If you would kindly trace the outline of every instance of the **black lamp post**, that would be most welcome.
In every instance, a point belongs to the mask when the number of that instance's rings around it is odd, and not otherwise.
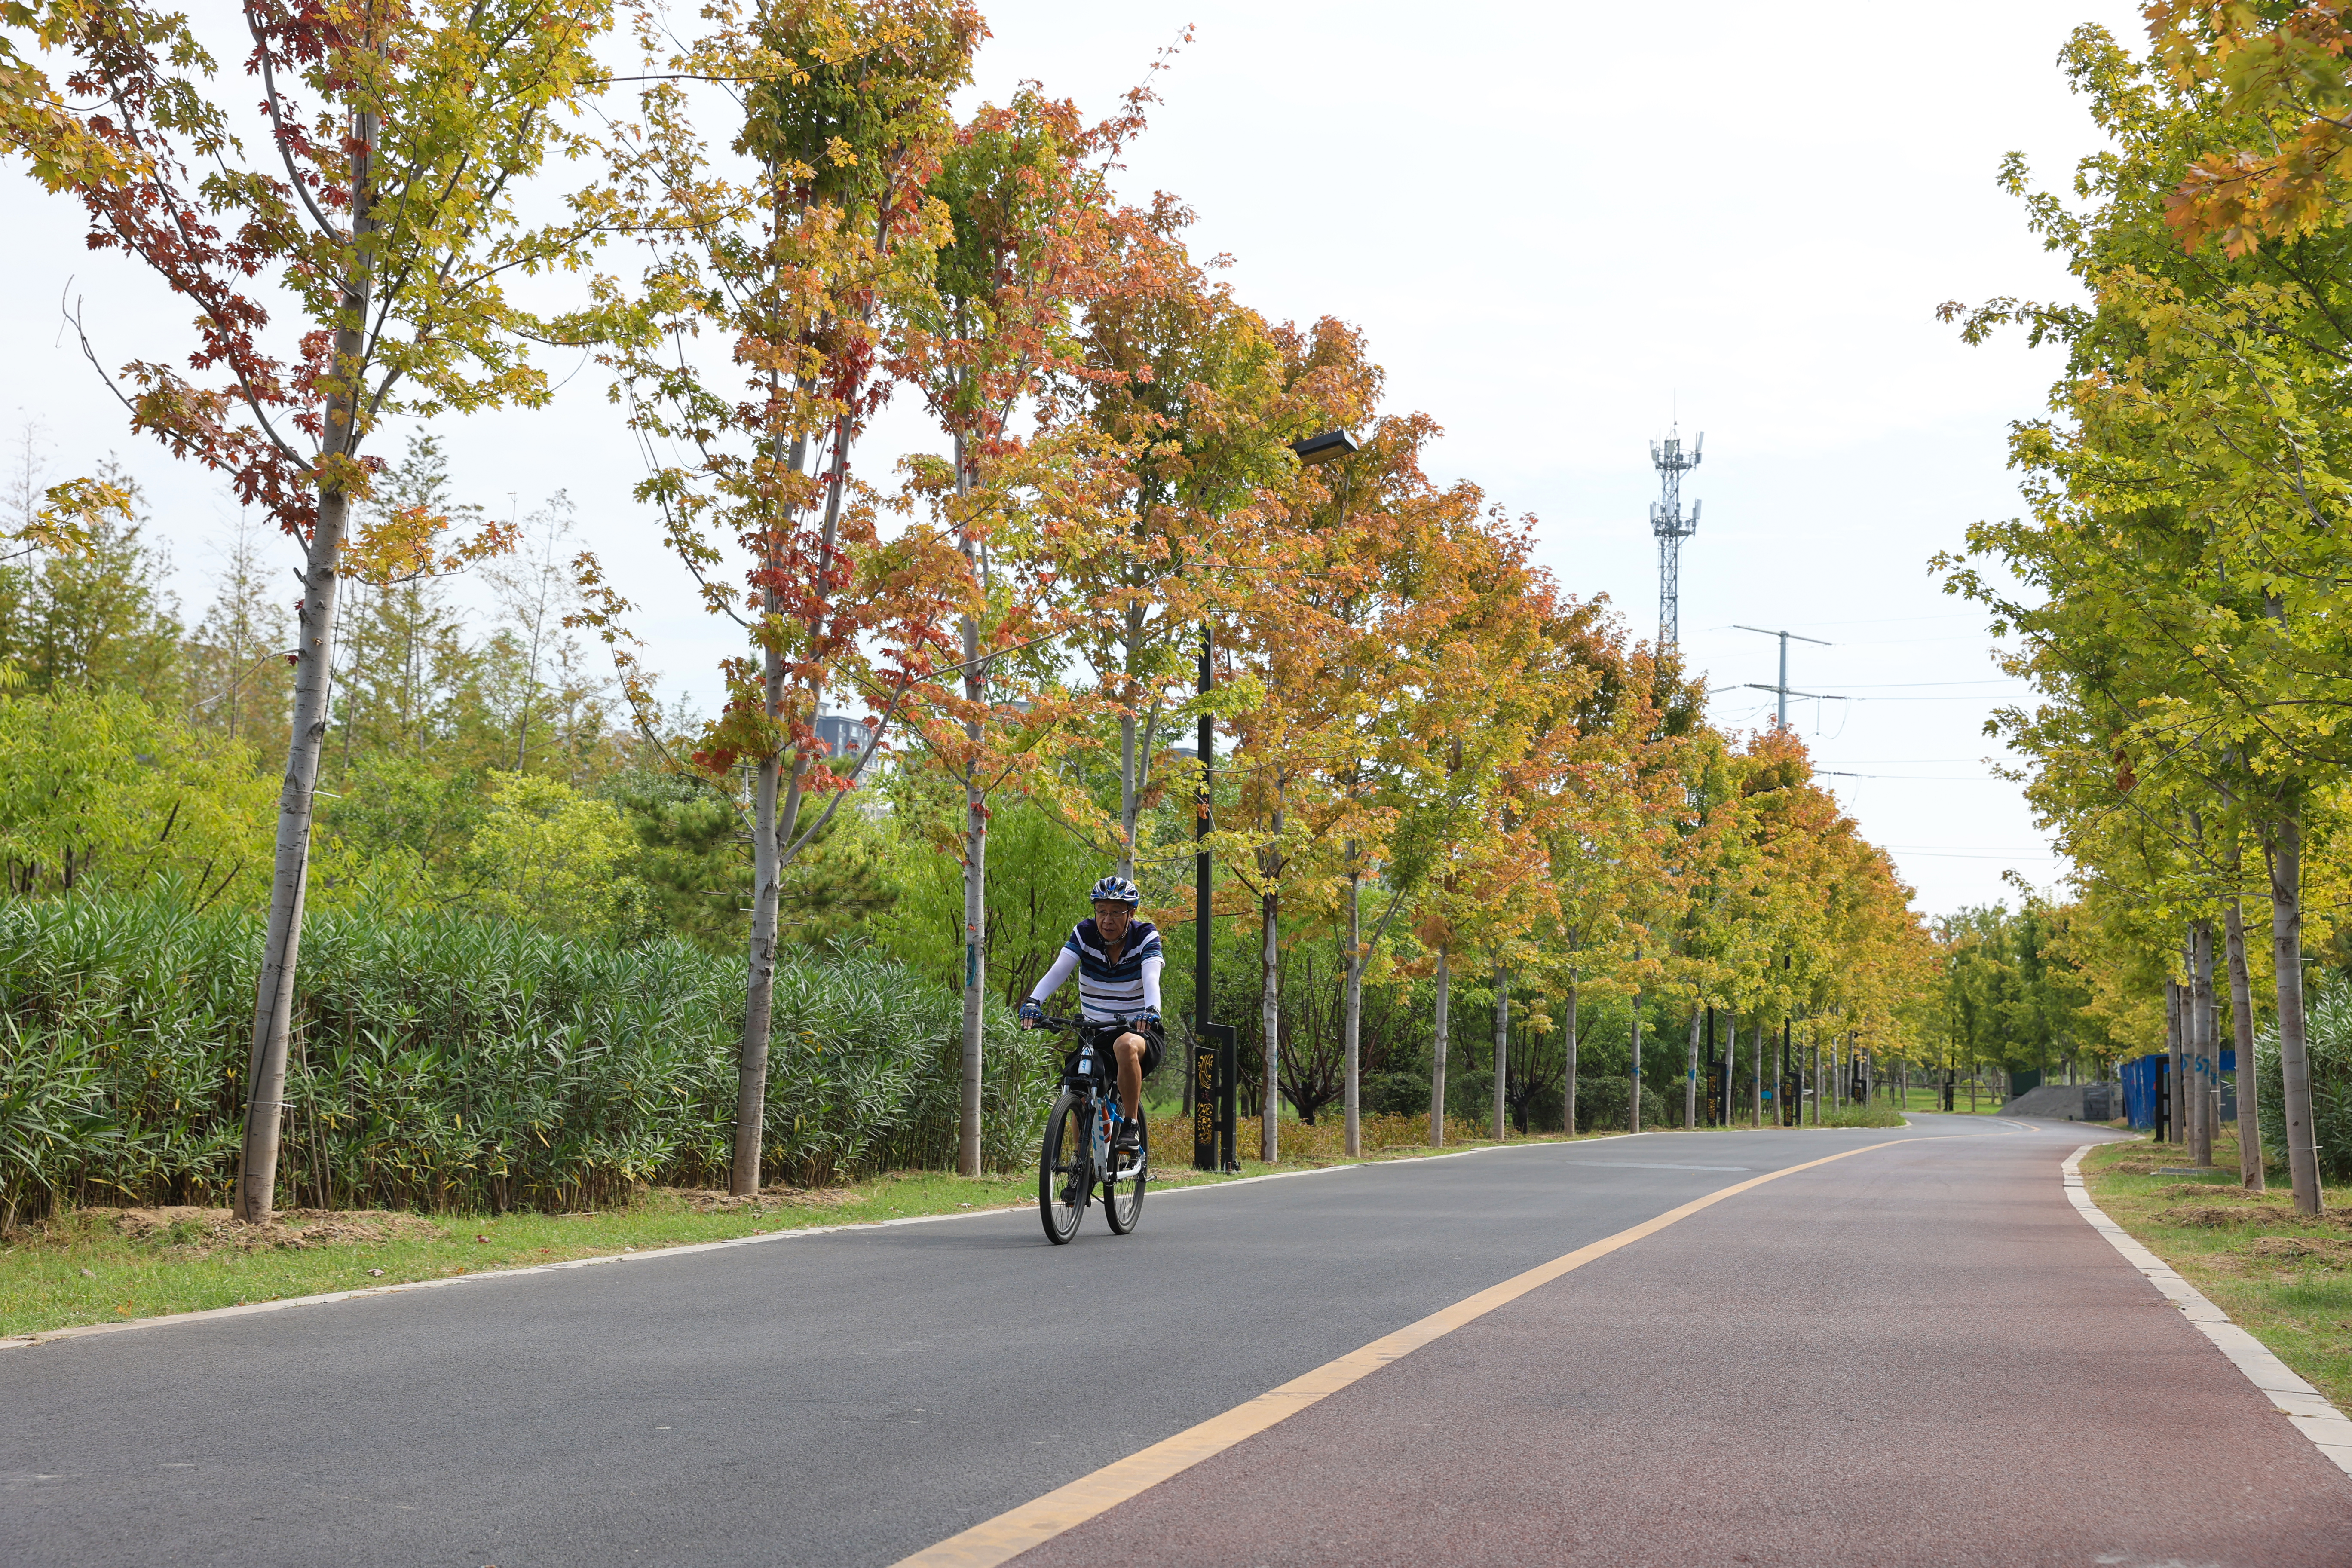
[[[1235,1152],[1237,1099],[1234,1026],[1212,1023],[1213,884],[1212,861],[1207,840],[1213,828],[1213,719],[1205,710],[1199,717],[1196,745],[1201,772],[1196,805],[1195,899],[1196,908],[1193,1080],[1196,1169],[1238,1171]],[[1355,452],[1358,445],[1344,429],[1331,429],[1289,444],[1299,462],[1312,465]],[[1213,639],[1210,625],[1202,622],[1197,688],[1203,697],[1213,689]]]

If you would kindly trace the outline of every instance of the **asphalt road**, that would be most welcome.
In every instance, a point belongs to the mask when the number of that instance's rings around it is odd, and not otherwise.
[[[1361,1561],[2352,1563],[2352,1481],[2327,1465],[2063,1203],[2057,1164],[2090,1133],[2063,1126],[2014,1133],[1974,1119],[1922,1118],[1907,1131],[1743,1132],[1550,1145],[1152,1195],[1137,1236],[1115,1239],[1093,1213],[1074,1247],[1048,1247],[1030,1212],[894,1226],[73,1340],[0,1354],[0,1563],[60,1564],[885,1564],[1194,1424],[1506,1278],[1750,1175],[1890,1138],[1903,1142],[1744,1193],[1552,1283],[1031,1554],[1041,1562],[1335,1563]],[[1993,1543],[1977,1556],[1919,1552],[1930,1541]]]

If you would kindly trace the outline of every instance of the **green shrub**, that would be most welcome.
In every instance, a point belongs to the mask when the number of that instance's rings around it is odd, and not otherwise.
[[[1835,1128],[1888,1128],[1905,1126],[1905,1121],[1898,1111],[1885,1103],[1874,1100],[1867,1103],[1827,1107],[1823,1112],[1820,1125]]]
[[[1465,1071],[1450,1071],[1447,1078],[1445,1101],[1447,1117],[1460,1119],[1486,1131],[1492,1131],[1494,1080],[1491,1069],[1473,1069]],[[1426,1114],[1425,1100],[1423,1109]]]
[[[1631,1084],[1629,1076],[1579,1078],[1577,1108],[1578,1131],[1627,1130]],[[1642,1089],[1642,1127],[1645,1130],[1662,1129],[1667,1125],[1664,1100],[1646,1079]]]
[[[2314,1140],[2322,1180],[2335,1184],[2352,1180],[2352,984],[2338,984],[2313,995],[2306,1006],[2307,1054],[2310,1072]],[[2258,1121],[2267,1155],[2282,1159],[2287,1145],[2284,1118],[2283,1079],[2275,1022],[2262,1030],[2256,1043]]]
[[[1360,1107],[1362,1115],[1419,1115],[1425,1120],[1430,1112],[1431,1083],[1426,1076],[1407,1072],[1389,1072],[1366,1075],[1361,1087]]]
[[[743,963],[670,939],[624,948],[571,941],[477,917],[329,910],[306,921],[289,1068],[280,1185],[285,1203],[328,1206],[564,1209],[613,1201],[636,1183],[722,1182],[729,1161],[743,998]],[[257,916],[188,909],[160,897],[76,898],[0,908],[0,1206],[31,1215],[58,1196],[76,1202],[221,1203],[234,1181],[261,923]],[[953,1159],[960,1081],[957,998],[894,962],[857,952],[782,957],[776,978],[763,1175],[814,1184],[890,1166],[943,1165]],[[1029,1160],[1055,1081],[1052,1047],[991,1007],[984,1145],[989,1164],[1012,1169]]]

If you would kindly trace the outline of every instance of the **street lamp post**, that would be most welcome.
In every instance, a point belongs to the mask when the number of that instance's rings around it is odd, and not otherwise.
[[[1237,1126],[1236,1040],[1233,1026],[1211,1022],[1213,931],[1212,913],[1213,869],[1208,840],[1214,826],[1213,802],[1214,721],[1205,707],[1199,716],[1196,744],[1201,773],[1196,800],[1194,1046],[1193,1049],[1194,1166],[1202,1171],[1239,1171],[1234,1147]],[[1291,449],[1301,463],[1321,462],[1354,452],[1358,446],[1344,429],[1332,429],[1291,443]],[[1197,690],[1204,698],[1213,689],[1213,641],[1210,624],[1202,621]]]

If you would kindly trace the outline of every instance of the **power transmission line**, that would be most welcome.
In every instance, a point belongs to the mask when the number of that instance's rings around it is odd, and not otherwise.
[[[1778,684],[1742,683],[1748,689],[1771,691],[1778,696],[1776,728],[1787,729],[1787,700],[1791,695],[1815,700],[1853,700],[1843,696],[1830,694],[1816,694],[1792,690],[1788,684],[1789,645],[1791,639],[1823,646],[1835,646],[1823,639],[1806,637],[1784,629],[1776,631],[1741,625],[1732,627],[1779,637],[1780,644],[1779,679]]]

